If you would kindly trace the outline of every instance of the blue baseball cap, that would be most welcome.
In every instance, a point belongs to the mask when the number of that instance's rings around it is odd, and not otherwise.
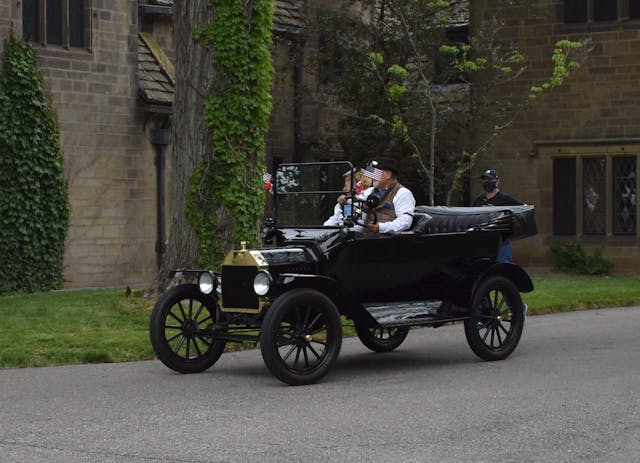
[[[480,177],[482,179],[487,178],[495,180],[500,178],[499,177],[497,171],[492,169],[490,169],[483,172]]]

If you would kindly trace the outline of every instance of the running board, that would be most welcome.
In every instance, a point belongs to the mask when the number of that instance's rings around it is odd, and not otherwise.
[[[468,318],[468,315],[463,313],[459,310],[451,310],[454,306],[445,311],[444,306],[444,302],[439,300],[428,300],[424,301],[398,302],[381,303],[383,302],[365,303],[363,306],[381,327],[393,327],[419,325],[439,324],[449,322],[464,320]]]

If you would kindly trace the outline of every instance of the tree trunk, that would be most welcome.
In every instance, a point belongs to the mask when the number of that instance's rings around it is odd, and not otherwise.
[[[174,38],[176,46],[176,70],[172,128],[173,149],[171,162],[170,203],[170,226],[168,243],[162,264],[151,291],[157,294],[166,289],[169,273],[172,269],[197,267],[198,237],[184,214],[192,175],[199,164],[212,150],[209,130],[206,124],[203,104],[206,97],[210,92],[215,76],[210,52],[192,39],[193,31],[210,20],[213,13],[208,1],[204,0],[174,2]]]

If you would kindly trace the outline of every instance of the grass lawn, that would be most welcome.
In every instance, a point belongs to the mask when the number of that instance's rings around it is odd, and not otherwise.
[[[52,365],[129,361],[154,358],[148,337],[148,320],[154,301],[143,298],[142,291],[134,291],[130,297],[125,297],[123,288],[106,290],[59,291],[46,293],[22,294],[0,297],[0,368],[26,367]],[[614,306],[640,305],[640,276],[590,277],[581,277],[557,275],[534,276],[535,292],[522,295],[528,306],[528,315],[580,309]]]
[[[0,297],[0,368],[124,361],[153,358],[154,354],[149,342],[148,333],[149,316],[153,301],[147,300],[135,292],[127,298],[122,290],[59,291],[44,293],[22,294]]]
[[[528,314],[539,314],[596,308],[621,306],[640,305],[640,276],[572,276],[553,274],[554,275],[536,276],[532,277],[535,288],[533,292],[521,295],[528,306]]]

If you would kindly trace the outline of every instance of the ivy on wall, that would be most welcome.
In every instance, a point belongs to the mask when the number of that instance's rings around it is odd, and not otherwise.
[[[191,179],[190,196],[187,203],[187,216],[198,234],[200,245],[199,253],[201,264],[213,268],[220,263],[229,246],[242,240],[254,244],[258,242],[260,220],[264,211],[265,197],[262,175],[265,171],[265,138],[272,107],[270,94],[273,74],[271,59],[273,0],[210,0],[214,12],[213,19],[194,34],[195,39],[204,39],[205,46],[211,50],[214,66],[217,72],[215,89],[205,102],[205,111],[213,148],[211,156],[203,160]]]
[[[34,49],[31,45],[20,41],[12,34],[5,47],[2,71],[0,75],[0,293],[56,289],[62,287],[62,268],[65,236],[68,228],[69,208],[57,123],[46,96]]]

